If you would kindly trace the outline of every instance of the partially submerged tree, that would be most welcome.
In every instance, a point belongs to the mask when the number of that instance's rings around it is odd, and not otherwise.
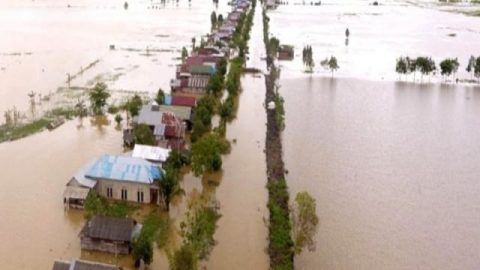
[[[421,81],[423,81],[423,75],[428,75],[437,69],[434,61],[432,58],[428,57],[417,57],[417,59],[415,61],[417,69],[421,72],[422,76]]]
[[[132,242],[132,255],[135,261],[136,266],[140,266],[140,260],[144,262],[146,265],[150,265],[153,260],[153,244],[151,239],[149,239],[141,234],[138,238],[133,241]]]
[[[169,269],[172,270],[197,270],[198,268],[198,259],[191,245],[187,245],[185,244],[181,246],[179,250],[175,251],[172,256],[171,254],[169,257]]]
[[[439,65],[440,67],[441,75],[444,76],[448,77],[453,74],[454,74],[458,71],[459,65],[458,59],[457,58],[453,59],[448,58],[443,60],[442,60]]]
[[[480,56],[476,58],[473,70],[474,70],[474,76],[478,79],[480,79]]]
[[[211,16],[211,28],[214,29],[217,27],[217,16],[215,12],[216,11],[212,11]]]
[[[304,64],[307,68],[308,73],[312,73],[315,65],[313,58],[313,53],[312,48],[311,46],[307,46],[303,48],[302,55],[302,59]]]
[[[188,52],[186,48],[184,47],[182,48],[181,57],[182,61],[184,61],[188,56]]]
[[[317,231],[319,219],[316,213],[316,203],[314,198],[307,192],[301,192],[296,194],[294,206],[293,204],[291,215],[294,245],[295,253],[298,254],[306,247],[309,251],[313,251],[315,248],[315,244],[314,237]]]
[[[402,57],[401,57],[397,59],[396,66],[396,71],[400,76],[401,79],[401,75],[406,75],[408,72],[408,62],[406,58]]]
[[[121,126],[120,125],[123,120],[123,118],[120,114],[116,114],[115,119],[114,119],[117,124],[117,126]]]
[[[222,164],[221,154],[226,151],[228,147],[222,139],[217,135],[213,133],[205,135],[192,144],[191,149],[190,155],[191,163],[192,170],[196,176],[202,175],[205,172],[209,172],[221,170]]]
[[[171,199],[176,195],[184,193],[180,186],[179,181],[179,168],[176,168],[170,165],[165,167],[164,175],[159,183],[159,187],[163,197],[166,210],[169,211]]]
[[[139,144],[150,145],[156,145],[155,137],[152,130],[151,129],[148,125],[144,124],[137,124],[134,129],[134,133],[135,143]]]
[[[94,88],[89,91],[89,96],[92,110],[94,114],[98,115],[103,114],[103,109],[107,104],[107,100],[110,96],[110,93],[108,93],[106,84],[99,82],[94,87]]]
[[[143,102],[141,98],[138,94],[136,94],[129,98],[125,104],[125,109],[130,115],[132,117],[138,116],[140,110],[143,104]]]
[[[321,66],[325,68],[326,69],[330,70],[331,74],[332,72],[332,77],[333,77],[334,72],[339,69],[338,61],[337,60],[335,56],[331,56],[330,58],[325,58],[325,59],[321,61]]]
[[[219,14],[217,20],[218,27],[219,26],[221,26],[223,24],[224,20],[223,15],[221,14]]]
[[[467,72],[472,74],[472,79],[474,75],[474,68],[476,59],[473,55],[471,56],[470,56],[466,69]]]
[[[164,104],[165,96],[165,95],[164,91],[160,88],[157,92],[155,99],[155,102],[159,105],[160,105]]]

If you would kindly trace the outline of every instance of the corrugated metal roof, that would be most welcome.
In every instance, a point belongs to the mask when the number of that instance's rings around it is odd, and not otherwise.
[[[80,234],[81,237],[86,237],[106,240],[119,241],[131,241],[135,226],[135,221],[130,218],[121,218],[101,216],[95,216],[87,222],[84,226]]]
[[[160,147],[151,146],[147,145],[136,144],[132,153],[132,157],[136,158],[140,158],[152,161],[162,162],[166,161],[169,155],[171,150]]]
[[[85,175],[86,177],[94,179],[107,179],[117,181],[125,181],[149,184],[153,183],[154,181],[160,179],[162,175],[160,168],[151,163],[139,158],[135,158],[122,156],[104,155],[95,162],[93,166],[89,169]]]
[[[174,113],[175,115],[184,120],[190,120],[191,118],[191,113],[192,109],[190,107],[182,106],[164,105],[162,105],[161,108],[162,111],[166,111]]]

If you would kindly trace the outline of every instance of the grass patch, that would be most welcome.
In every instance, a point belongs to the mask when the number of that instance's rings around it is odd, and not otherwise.
[[[4,125],[0,126],[0,142],[11,141],[20,139],[36,133],[41,131],[46,128],[46,127],[51,121],[45,118],[41,118],[30,123],[24,124],[19,124],[11,126]]]

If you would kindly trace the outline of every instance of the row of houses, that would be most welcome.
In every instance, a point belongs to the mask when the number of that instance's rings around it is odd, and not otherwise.
[[[232,10],[220,26],[212,31],[208,36],[208,42],[209,46],[198,48],[195,53],[185,59],[181,64],[177,66],[175,77],[170,83],[172,93],[179,95],[195,95],[200,96],[206,93],[207,87],[211,76],[215,75],[218,70],[218,66],[221,61],[232,54],[230,47],[235,31],[239,23],[241,18],[246,12],[250,6],[250,2],[246,0],[238,0],[232,2]]]

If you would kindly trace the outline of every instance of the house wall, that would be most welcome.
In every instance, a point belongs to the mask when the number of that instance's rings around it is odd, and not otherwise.
[[[122,200],[122,189],[127,190],[127,200],[125,201],[142,203],[137,200],[137,192],[143,192],[143,203],[147,204],[151,202],[150,192],[151,188],[158,189],[158,188],[152,185],[146,184],[136,183],[124,181],[117,181],[107,180],[101,179],[103,180],[98,180],[96,187],[96,191],[102,196],[106,198],[117,200]],[[108,196],[108,188],[112,188],[112,197]]]
[[[105,240],[95,239],[88,237],[81,237],[81,248],[87,250],[92,250],[104,252],[107,252],[115,254],[129,254],[129,242],[114,242]]]

